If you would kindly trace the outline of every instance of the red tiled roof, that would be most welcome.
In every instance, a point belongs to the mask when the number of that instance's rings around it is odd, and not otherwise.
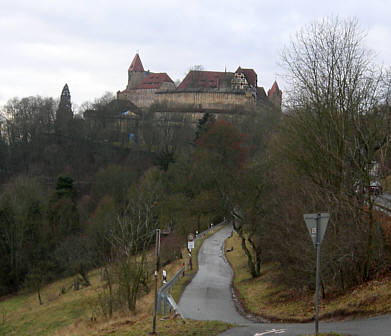
[[[246,78],[248,83],[252,86],[256,87],[257,85],[257,76],[256,72],[252,69],[244,69],[240,67],[239,66],[235,73],[243,73]]]
[[[225,72],[205,71],[191,70],[186,76],[180,84],[179,83],[178,89],[195,88],[219,88],[222,84],[222,83],[225,78],[229,73]]]
[[[140,72],[144,72],[144,69],[140,58],[138,53],[137,52],[129,68],[129,71]]]
[[[137,89],[158,89],[165,82],[169,82],[173,83],[172,79],[166,74],[168,73],[152,73],[145,77],[142,81],[137,87]]]
[[[268,90],[268,96],[274,95],[276,93],[280,92],[280,90],[276,81],[275,81],[271,89]]]

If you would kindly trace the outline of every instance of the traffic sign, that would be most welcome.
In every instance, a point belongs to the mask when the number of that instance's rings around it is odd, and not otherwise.
[[[189,233],[188,236],[188,241],[193,241],[194,240],[194,236],[193,233]]]
[[[319,324],[319,294],[320,272],[320,246],[324,236],[327,226],[330,215],[329,213],[316,213],[314,214],[304,214],[304,219],[309,232],[316,249],[316,291],[315,296],[316,300],[315,305],[315,335],[318,336]]]
[[[188,241],[188,250],[192,251],[190,250],[194,249],[194,241]]]
[[[313,214],[304,214],[304,218],[307,228],[312,239],[314,245],[316,245],[318,242],[320,245],[322,241],[327,228],[327,225],[329,220],[330,214],[328,213],[317,213]],[[319,224],[319,235],[317,235],[317,224]],[[317,243],[317,238],[317,236],[319,240]],[[319,220],[319,223],[316,222]]]

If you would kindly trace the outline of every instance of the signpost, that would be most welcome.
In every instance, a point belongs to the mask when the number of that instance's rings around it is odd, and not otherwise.
[[[156,229],[155,244],[156,265],[155,271],[154,276],[155,274],[155,292],[154,309],[153,313],[152,330],[152,334],[156,334],[156,322],[157,302],[157,281],[159,268],[160,260],[160,229]]]
[[[319,291],[320,255],[320,246],[324,236],[330,216],[329,213],[317,213],[315,214],[304,214],[304,219],[310,235],[315,246],[316,250],[316,289],[315,324],[315,334],[318,335],[319,327]]]
[[[192,249],[194,249],[194,235],[191,233],[189,233],[187,239],[188,237],[188,250],[191,252]]]
[[[192,270],[192,256],[191,252],[193,248],[194,250],[194,237],[193,233],[189,233],[187,237],[188,241],[188,245],[189,257],[188,261],[189,269]]]

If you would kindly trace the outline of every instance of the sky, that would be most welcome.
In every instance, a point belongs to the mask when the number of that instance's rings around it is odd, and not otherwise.
[[[166,72],[174,81],[183,79],[189,68],[195,65],[202,65],[205,70],[218,71],[235,71],[238,66],[254,69],[258,75],[258,85],[268,90],[276,79],[283,92],[285,88],[283,77],[284,71],[279,64],[282,50],[302,27],[321,18],[337,15],[341,18],[357,18],[360,26],[367,34],[365,45],[375,51],[377,64],[391,67],[391,0],[330,0],[326,1],[306,0],[243,0],[239,1],[223,0],[81,0],[77,1],[55,0],[0,0],[0,107],[13,97],[39,96],[58,98],[65,83],[69,86],[74,106],[79,106],[86,101],[92,101],[107,92],[115,93],[126,88],[127,80],[127,70],[134,56],[138,51],[145,69],[154,72]]]

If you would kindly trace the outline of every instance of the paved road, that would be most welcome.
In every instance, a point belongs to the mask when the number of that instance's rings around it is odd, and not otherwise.
[[[348,335],[357,336],[391,336],[391,315],[386,315],[363,320],[359,320],[340,322],[332,322],[328,323],[322,322],[319,325],[319,332],[336,332]],[[257,324],[253,324],[234,328],[220,334],[219,336],[255,336],[268,335],[272,336],[278,334],[282,336],[300,336],[311,333],[314,333],[314,324]]]
[[[226,226],[211,237],[205,240],[199,252],[199,271],[192,281],[185,290],[179,303],[179,307],[187,318],[199,320],[218,320],[237,324],[241,327],[234,328],[223,333],[219,336],[256,336],[270,335],[297,336],[314,332],[314,324],[283,324],[253,323],[240,315],[236,310],[232,298],[231,284],[232,276],[232,271],[223,254],[223,243],[230,233],[233,227]],[[320,332],[334,331],[354,336],[391,336],[391,314],[368,319],[340,322],[320,323]]]
[[[240,324],[250,323],[239,314],[235,308],[232,298],[231,284],[232,276],[232,271],[224,256],[223,251],[224,241],[231,233],[232,227],[226,226],[215,234],[204,241],[199,251],[198,259],[199,263],[199,271],[185,290],[179,302],[179,307],[185,317],[197,320],[217,320]]]
[[[380,206],[379,210],[389,215],[391,214],[391,198],[391,194],[385,192],[381,195],[380,195],[375,198],[375,206],[378,205]],[[389,209],[390,209],[390,210],[386,210]]]

